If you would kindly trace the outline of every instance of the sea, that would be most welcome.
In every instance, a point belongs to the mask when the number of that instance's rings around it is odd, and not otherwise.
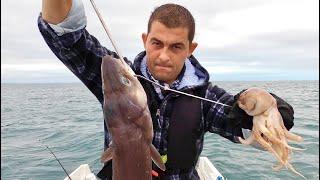
[[[103,116],[101,106],[92,93],[82,83],[71,83],[69,84],[1,84],[1,179],[6,180],[30,179],[39,180],[54,180],[63,179],[67,176],[58,162],[50,152],[47,147],[51,149],[69,174],[81,164],[88,164],[93,172],[97,174],[102,166],[99,159],[103,149]],[[240,81],[236,82],[224,81],[212,82],[233,95],[244,89],[250,87],[260,87],[278,95],[292,105],[294,109],[294,126],[291,131],[303,137],[304,141],[300,143],[290,142],[290,146],[304,148],[304,151],[294,151],[290,160],[294,168],[310,180],[319,180],[319,80],[315,81]],[[278,171],[271,170],[278,161],[268,152],[256,149],[252,147],[234,143],[216,134],[206,133],[202,156],[206,156],[226,179],[232,180],[253,179],[271,180],[282,179],[303,179],[285,168]]]

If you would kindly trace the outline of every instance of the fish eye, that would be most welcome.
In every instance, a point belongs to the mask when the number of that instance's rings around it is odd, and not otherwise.
[[[131,84],[131,83],[128,78],[127,78],[123,76],[121,76],[121,82],[125,85],[130,86]]]

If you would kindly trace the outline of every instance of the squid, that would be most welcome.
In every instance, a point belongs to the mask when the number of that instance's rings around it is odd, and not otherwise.
[[[305,178],[302,174],[295,170],[293,166],[289,163],[290,155],[293,150],[305,150],[303,149],[293,147],[288,144],[288,140],[299,142],[303,141],[302,137],[288,131],[284,125],[282,117],[277,107],[277,101],[271,94],[264,90],[259,88],[255,88],[250,88],[243,92],[239,97],[237,101],[238,106],[245,111],[248,115],[253,116],[253,123],[252,132],[250,136],[246,139],[239,138],[240,143],[246,145],[250,145],[255,141],[272,154],[279,162],[279,164],[272,167],[272,169],[277,171],[284,167]]]

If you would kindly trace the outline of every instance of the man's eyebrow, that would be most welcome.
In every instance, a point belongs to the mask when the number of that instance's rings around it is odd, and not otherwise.
[[[162,42],[162,41],[154,37],[152,37],[151,40],[152,41]]]
[[[177,43],[173,43],[172,45],[178,46],[182,46],[186,45],[182,42],[175,42]]]
[[[175,45],[182,46],[186,45],[182,42],[175,42],[169,45]],[[162,43],[162,41],[154,37],[153,38],[152,36],[151,41],[156,41]]]

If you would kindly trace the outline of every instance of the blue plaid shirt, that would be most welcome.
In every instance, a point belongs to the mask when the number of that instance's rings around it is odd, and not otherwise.
[[[103,56],[108,55],[118,58],[117,54],[102,46],[96,38],[88,33],[85,28],[59,36],[53,30],[48,23],[43,20],[40,13],[38,20],[38,27],[45,41],[52,51],[65,66],[73,72],[96,97],[101,104],[103,104],[103,98],[101,76],[101,61]],[[232,141],[237,142],[236,138],[225,120],[226,115],[224,106],[216,104],[209,104],[202,103],[202,106],[207,106],[206,110],[203,114],[202,121],[205,127],[205,132],[210,131],[208,132],[216,133]],[[166,134],[168,130],[169,117],[164,117],[161,110],[157,120],[159,122],[160,130],[155,130],[153,143],[158,150],[166,150]],[[209,85],[208,89],[206,91],[205,97],[209,99],[231,105],[235,102],[233,96],[227,93],[222,89],[216,86]],[[194,167],[187,171],[182,172],[178,169],[171,173],[166,175],[166,179],[174,180],[191,179],[200,179]],[[105,146],[107,147],[111,139],[105,124]],[[194,68],[203,70],[206,72],[200,64],[196,64]],[[141,53],[136,57],[135,61],[141,61]],[[167,102],[163,99],[161,107],[165,108]],[[201,142],[198,148],[202,151],[203,144],[203,140],[200,140]],[[135,66],[131,64],[131,62],[125,59],[136,72]],[[178,79],[175,83],[175,87],[179,86],[180,80]],[[183,78],[183,73],[179,76]],[[183,88],[192,88],[192,86]],[[206,77],[208,81],[210,77]]]

